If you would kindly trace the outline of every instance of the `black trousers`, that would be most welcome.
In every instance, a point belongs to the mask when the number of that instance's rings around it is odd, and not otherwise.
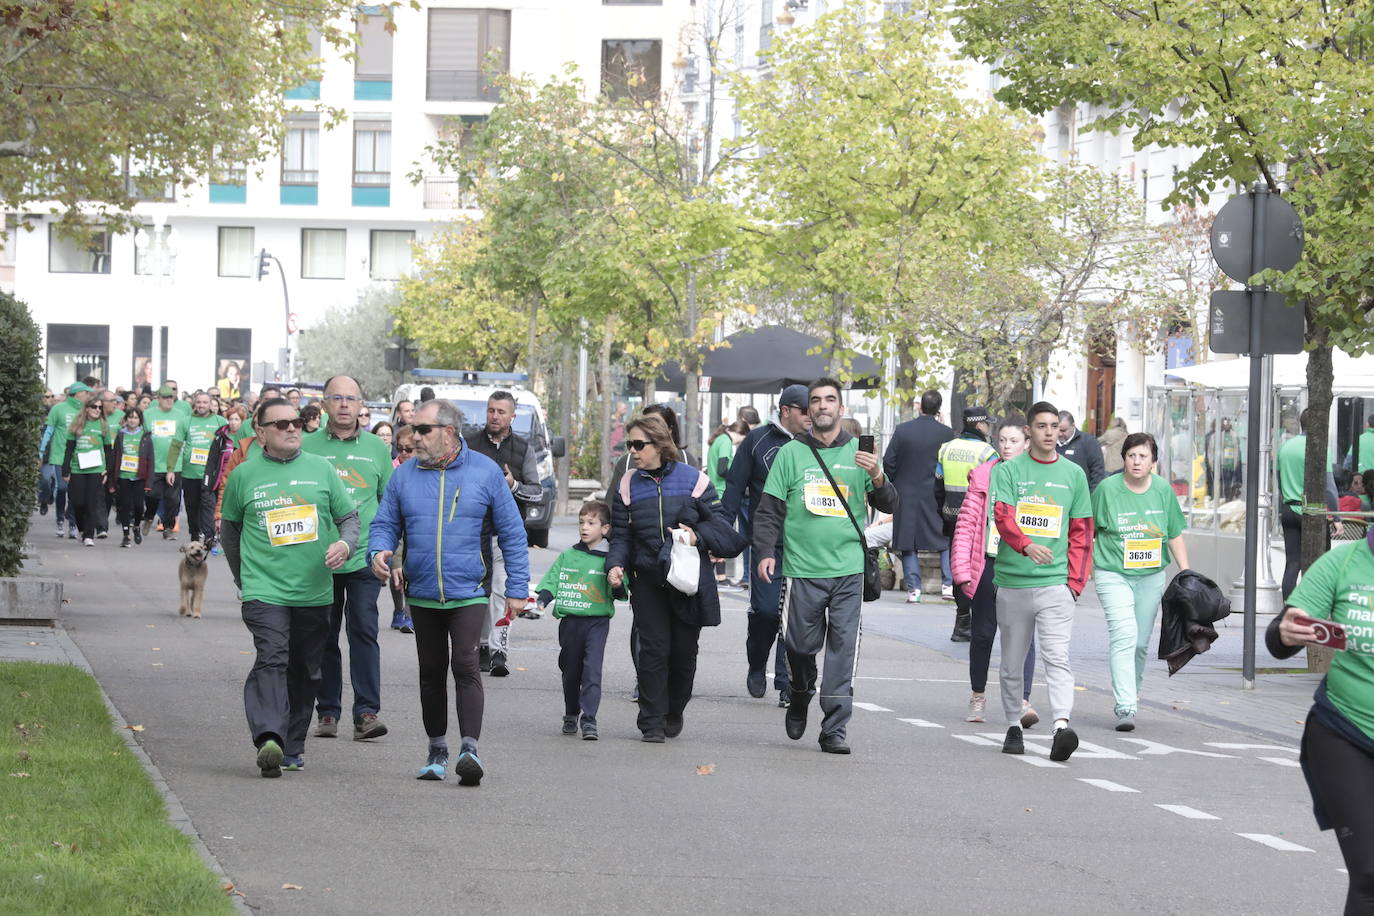
[[[137,479],[121,479],[118,482],[116,491],[118,512],[117,521],[122,527],[140,524],[144,518],[145,500],[144,481]]]
[[[206,486],[204,479],[184,478],[182,484],[188,519],[188,532],[190,539],[210,543],[214,536],[214,514],[216,495],[212,489]]]
[[[321,664],[327,636],[330,606],[287,607],[251,600],[242,604],[242,617],[252,635],[256,651],[255,661],[244,685],[245,711],[253,742],[258,747],[269,738],[278,739],[286,755],[302,755],[315,700],[321,680]]]
[[[102,505],[103,475],[99,473],[72,473],[68,485],[68,499],[75,517],[77,526],[82,538],[94,538],[98,516]]]
[[[1280,509],[1280,519],[1285,551],[1285,564],[1282,579],[1282,596],[1285,602],[1296,586],[1301,566],[1301,518],[1290,505],[1283,504]]]
[[[1310,784],[1320,796],[1320,802],[1334,829],[1348,872],[1349,883],[1344,916],[1367,916],[1374,913],[1374,757],[1323,725],[1309,713],[1302,741],[1303,756],[1311,778]]]
[[[160,505],[162,509],[161,520],[165,530],[169,531],[174,527],[180,510],[182,481],[180,475],[176,473],[172,485],[166,484],[166,473],[154,473],[152,480],[152,486],[147,496],[145,519],[153,519],[157,514]]]
[[[488,613],[487,602],[446,610],[410,605],[410,611],[414,625],[419,671],[419,681],[422,718],[426,732],[431,739],[445,737],[448,730],[447,682],[450,664],[455,684],[456,708],[461,738],[480,739],[484,709],[484,695],[478,659],[478,647],[483,623]]]
[[[558,635],[560,648],[559,660],[565,704],[565,715],[579,715],[595,721],[602,692],[602,672],[605,648],[610,626],[610,617],[592,617],[571,616],[560,619]]]
[[[654,581],[653,577],[632,572],[630,576],[631,606],[638,632],[639,728],[645,732],[664,729],[667,716],[680,717],[691,698],[696,668],[700,628],[683,622],[672,610],[668,586]]]

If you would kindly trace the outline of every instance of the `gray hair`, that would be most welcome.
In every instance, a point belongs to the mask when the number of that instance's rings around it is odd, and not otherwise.
[[[449,400],[437,399],[427,402],[423,406],[428,408],[432,405],[436,415],[437,424],[448,426],[460,431],[464,421],[464,416],[461,410]]]

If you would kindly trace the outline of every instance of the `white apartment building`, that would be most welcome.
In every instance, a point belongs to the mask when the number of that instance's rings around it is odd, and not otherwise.
[[[233,363],[255,388],[266,379],[286,378],[283,353],[331,307],[351,305],[373,285],[391,285],[410,269],[412,241],[422,241],[471,206],[454,176],[440,174],[424,160],[424,147],[485,118],[500,98],[483,71],[483,62],[495,51],[513,73],[548,79],[574,63],[591,91],[618,89],[631,66],[668,86],[683,27],[692,14],[693,0],[438,0],[396,7],[394,35],[364,6],[356,24],[361,39],[356,63],[325,47],[321,79],[292,91],[285,143],[280,159],[233,168],[222,183],[201,182],[190,188],[138,188],[140,232],[98,236],[94,245],[74,244],[55,232],[45,207],[5,215],[10,237],[0,251],[0,286],[28,303],[44,337],[47,382],[55,390],[91,373],[113,386],[173,378],[186,390],[209,386]],[[265,248],[276,260],[265,280],[254,277],[255,253]],[[331,130],[317,111],[321,105],[344,110],[347,117]],[[412,184],[407,175],[418,170],[424,181]]]

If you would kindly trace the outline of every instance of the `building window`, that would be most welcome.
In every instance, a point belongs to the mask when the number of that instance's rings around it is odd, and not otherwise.
[[[89,375],[105,381],[109,381],[109,325],[64,324],[50,323],[47,327],[45,346],[47,384],[55,391]]]
[[[218,227],[218,277],[251,277],[253,270],[253,259],[255,252],[254,229],[250,227]]]
[[[370,241],[370,278],[378,280],[396,280],[410,271],[412,260],[411,246],[415,237],[414,230],[372,230]]]
[[[356,22],[357,42],[355,69],[355,78],[359,80],[391,80],[393,68],[393,33],[389,28],[391,21],[381,13],[380,7],[363,7]]]
[[[61,232],[57,224],[49,223],[49,273],[78,273],[111,274],[111,239],[109,231],[103,228],[92,230],[78,228],[74,237]]]
[[[344,279],[345,273],[346,230],[342,229],[303,229],[301,245],[301,277],[309,279]]]
[[[662,44],[661,40],[633,39],[611,39],[602,41],[602,77],[601,90],[609,99],[616,100],[629,97],[643,100],[656,99],[660,92]]]
[[[135,158],[127,156],[122,158],[121,167],[125,193],[131,199],[137,201],[173,201],[175,197],[175,186],[171,181],[148,174],[147,166]]]
[[[502,73],[508,70],[510,43],[510,10],[430,9],[429,15],[427,86],[427,99],[446,101],[499,101],[499,90],[488,82],[486,70],[496,56],[495,65]]]
[[[385,120],[359,120],[354,123],[354,149],[353,182],[355,186],[387,186],[390,181],[390,169],[391,137],[390,122]]]
[[[283,148],[283,158],[281,182],[285,185],[312,185],[318,183],[319,151],[319,115],[314,113],[297,113],[288,115],[286,141]]]
[[[770,48],[773,28],[773,0],[760,0],[761,14],[761,21],[758,52],[761,54]]]

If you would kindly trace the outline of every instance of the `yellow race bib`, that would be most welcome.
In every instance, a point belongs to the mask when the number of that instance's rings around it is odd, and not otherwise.
[[[316,541],[318,535],[318,519],[315,505],[306,504],[276,508],[266,512],[265,517],[268,536],[272,546],[285,546]]]
[[[203,466],[207,464],[209,455],[209,448],[204,448],[192,447],[190,453],[189,463],[193,465]]]
[[[137,473],[139,465],[139,459],[137,455],[123,455],[121,459],[120,468],[120,472]]]
[[[170,437],[175,435],[177,426],[176,420],[172,419],[159,419],[154,422],[153,427],[153,434],[157,437]]]
[[[1021,501],[1016,505],[1016,523],[1025,535],[1056,539],[1062,536],[1064,507],[1058,505]]]
[[[805,483],[803,491],[804,504],[808,511],[817,516],[847,518],[847,513],[841,499],[848,500],[849,488],[845,485],[839,485],[843,497],[836,497],[834,490],[828,482]]]
[[[1123,547],[1124,569],[1129,570],[1158,569],[1162,564],[1162,538],[1137,538],[1125,537]]]

